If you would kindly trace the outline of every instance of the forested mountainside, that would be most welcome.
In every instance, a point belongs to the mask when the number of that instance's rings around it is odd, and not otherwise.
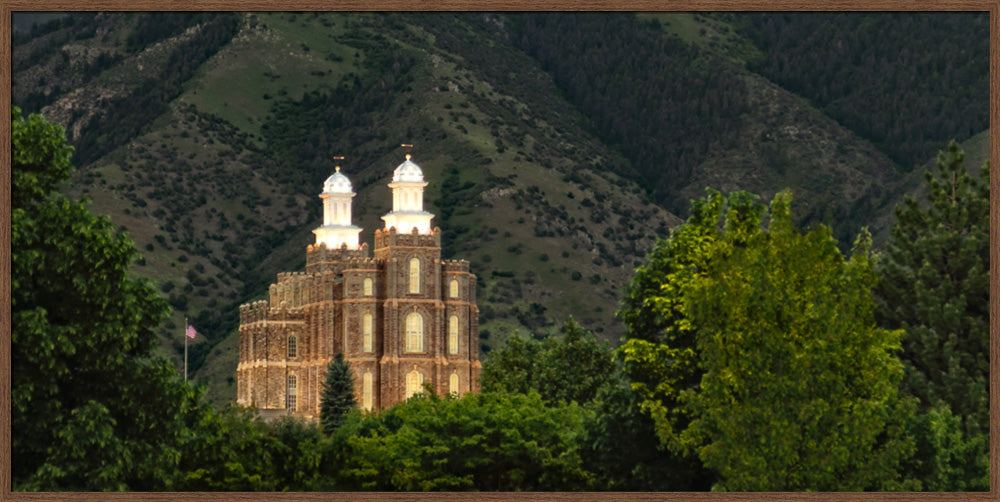
[[[624,286],[655,240],[684,219],[689,200],[711,187],[726,191],[745,189],[765,197],[791,187],[801,226],[829,223],[843,246],[866,224],[883,238],[891,208],[922,179],[917,173],[950,139],[973,140],[968,165],[979,166],[987,153],[987,16],[979,14],[627,14],[539,13],[511,14],[399,13],[77,13],[43,21],[14,34],[13,104],[64,126],[76,150],[74,183],[65,190],[92,198],[92,208],[125,229],[143,253],[134,273],[154,279],[174,310],[161,328],[163,353],[180,361],[184,316],[200,330],[189,361],[195,379],[207,383],[219,403],[233,397],[238,304],[262,297],[277,271],[299,270],[320,217],[318,193],[338,154],[356,190],[355,219],[368,243],[390,204],[386,184],[407,142],[429,181],[427,204],[443,231],[445,257],[468,259],[478,277],[483,350],[501,346],[514,331],[544,337],[570,316],[605,339],[616,341],[623,330],[614,315]],[[17,14],[16,26],[31,26],[31,14]]]

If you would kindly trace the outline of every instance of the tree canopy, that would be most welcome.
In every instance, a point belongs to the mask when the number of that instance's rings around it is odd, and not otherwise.
[[[54,190],[72,173],[71,149],[61,128],[34,114],[24,118],[16,107],[12,114],[12,299],[12,476],[18,489],[152,489],[169,487],[179,460],[187,422],[196,418],[199,409],[195,392],[183,383],[170,363],[150,356],[155,340],[154,330],[167,307],[148,281],[129,278],[128,265],[138,255],[131,241],[107,219],[90,214],[84,203],[70,200]]]
[[[714,490],[846,490],[900,488],[898,463],[913,450],[902,431],[907,405],[896,393],[903,369],[895,354],[901,333],[875,327],[871,287],[875,280],[867,236],[860,237],[850,258],[845,261],[827,227],[820,225],[803,235],[791,223],[789,192],[777,194],[769,211],[751,195],[737,192],[726,199],[711,191],[706,199],[693,205],[692,216],[684,227],[659,244],[677,251],[684,261],[667,261],[668,275],[680,280],[665,283],[643,303],[664,320],[660,344],[639,338],[630,339],[621,347],[626,369],[644,405],[657,422],[660,438],[674,450],[695,454],[719,476]]]

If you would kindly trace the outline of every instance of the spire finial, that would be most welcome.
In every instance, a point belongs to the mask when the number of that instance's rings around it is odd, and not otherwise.
[[[337,161],[344,160],[345,156],[341,156],[337,155],[339,156],[334,156],[333,159],[335,162],[336,163]],[[335,170],[336,172],[340,172],[340,167],[339,165],[335,165]]]
[[[409,144],[403,143],[405,144],[401,144],[401,147],[409,149],[412,149],[414,145],[413,144]],[[405,156],[406,161],[411,159],[411,155],[412,154],[408,153]]]

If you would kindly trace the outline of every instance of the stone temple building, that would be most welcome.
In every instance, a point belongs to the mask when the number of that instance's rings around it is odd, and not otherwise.
[[[264,417],[288,414],[315,419],[319,415],[321,391],[328,363],[341,352],[354,373],[357,404],[365,410],[383,410],[421,391],[428,383],[438,395],[479,391],[478,314],[475,297],[476,279],[465,260],[441,260],[441,230],[430,225],[434,215],[423,210],[424,177],[421,168],[408,156],[395,170],[390,184],[394,209],[382,217],[386,225],[374,233],[374,257],[366,244],[359,243],[362,229],[352,224],[352,184],[339,168],[323,184],[323,225],[314,230],[316,241],[306,249],[306,271],[281,273],[270,287],[267,299],[240,306],[239,347],[240,356],[237,372],[237,403],[258,408]]]

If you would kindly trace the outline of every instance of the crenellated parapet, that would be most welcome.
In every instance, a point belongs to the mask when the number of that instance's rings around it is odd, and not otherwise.
[[[242,326],[267,320],[269,306],[267,301],[263,300],[259,300],[257,301],[241,305],[239,309],[240,313],[240,325]]]
[[[312,274],[330,270],[338,273],[342,270],[344,262],[356,259],[363,259],[368,257],[369,253],[369,249],[367,243],[362,243],[358,249],[348,249],[345,245],[337,249],[330,249],[324,244],[312,244],[307,247],[306,260],[306,273]]]
[[[442,268],[442,272],[447,273],[469,273],[470,269],[469,266],[469,262],[466,260],[442,260],[441,264]]]
[[[387,229],[375,229],[374,246],[375,250],[391,247],[440,247],[441,243],[441,231],[439,227],[434,227],[429,234],[421,234],[414,229],[411,233],[399,233],[395,227],[391,227]]]

